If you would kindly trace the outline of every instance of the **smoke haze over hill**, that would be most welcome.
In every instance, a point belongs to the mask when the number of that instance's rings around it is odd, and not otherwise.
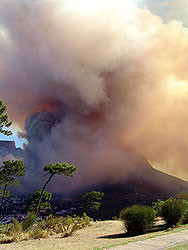
[[[188,132],[187,128],[188,120],[188,30],[185,23],[164,17],[161,12],[161,7],[157,9],[150,1],[142,8],[139,1],[111,0],[65,0],[32,0],[0,0],[0,74],[1,98],[5,100],[8,108],[10,118],[26,130],[20,135],[28,139],[28,145],[25,145],[28,183],[34,187],[39,178],[37,173],[41,171],[41,167],[49,162],[66,161],[77,165],[79,169],[73,184],[71,180],[67,180],[67,184],[71,183],[73,189],[81,186],[108,181],[114,182],[123,180],[131,173],[137,170],[141,164],[140,153],[155,166],[172,174],[188,180],[187,156],[188,152]],[[60,191],[62,187],[61,179],[53,183],[54,189]]]

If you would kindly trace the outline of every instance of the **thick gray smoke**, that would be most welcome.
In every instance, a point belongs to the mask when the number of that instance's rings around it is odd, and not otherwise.
[[[42,172],[41,167],[50,162],[65,161],[72,163],[76,163],[79,169],[73,181],[69,180],[63,181],[61,177],[59,179],[55,179],[51,186],[52,186],[54,191],[61,191],[63,192],[77,190],[80,188],[102,183],[113,183],[125,180],[128,173],[133,171],[134,168],[139,165],[140,158],[132,152],[118,145],[118,144],[107,130],[105,131],[104,119],[100,118],[96,119],[97,114],[93,114],[93,118],[80,114],[78,110],[67,110],[65,111],[55,110],[51,113],[45,111],[30,116],[26,123],[26,137],[29,142],[28,146],[26,146],[27,157],[26,164],[30,166],[29,172],[29,176],[35,176],[34,179],[26,180],[30,187],[36,188],[37,182],[40,186]],[[69,189],[61,190],[65,183],[68,185]]]
[[[172,174],[187,178],[188,134],[187,130],[188,92],[188,73],[187,69],[188,55],[188,29],[178,21],[171,21],[167,24],[158,16],[153,14],[145,8],[137,8],[136,1],[114,0],[53,0],[36,1],[16,0],[0,0],[0,75],[1,97],[6,100],[10,118],[16,123],[25,128],[24,136],[28,139],[28,145],[24,147],[27,154],[26,163],[28,167],[28,178],[27,183],[35,189],[39,180],[42,166],[51,162],[66,161],[77,165],[79,170],[74,181],[66,180],[73,190],[81,186],[97,183],[123,181],[129,173],[138,170],[141,165],[140,157],[133,152],[144,155],[146,159],[156,166]],[[59,178],[53,184],[54,190],[62,192],[62,182]]]

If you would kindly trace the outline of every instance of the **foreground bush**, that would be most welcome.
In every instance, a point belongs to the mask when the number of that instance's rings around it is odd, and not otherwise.
[[[44,238],[48,237],[47,231],[43,230],[40,230],[40,228],[36,228],[35,230],[29,232],[29,235],[31,239],[37,239]]]
[[[90,218],[84,213],[82,217],[78,216],[70,217],[72,216],[60,217],[55,217],[52,215],[38,223],[37,228],[38,228],[42,231],[43,230],[47,231],[50,235],[56,233],[62,233],[64,237],[72,235],[72,233],[76,231],[89,225],[90,221]]]
[[[152,207],[155,211],[156,212],[156,216],[159,217],[161,216],[161,209],[164,202],[164,201],[160,199],[156,199],[158,200],[152,203]]]
[[[11,237],[16,238],[22,231],[22,224],[18,221],[15,219],[13,219],[12,223],[7,226],[5,230],[5,233],[9,236],[13,236]]]
[[[161,214],[164,219],[165,220],[168,227],[175,226],[183,220],[183,216],[185,215],[187,207],[187,205],[184,201],[184,200],[172,198],[171,198],[167,200],[166,200],[163,204],[161,208]]]
[[[184,202],[185,210],[186,210],[183,216],[182,221],[183,224],[188,224],[188,193],[184,192],[180,192],[182,193],[178,193],[176,196],[176,197],[178,200],[182,200],[183,204]]]
[[[182,200],[184,208],[185,211],[181,220],[182,224],[188,224],[188,201],[186,200]]]
[[[64,237],[70,236],[71,235],[76,231],[89,225],[91,220],[85,213],[80,217],[81,216],[77,216],[69,217],[71,216],[61,217],[55,217],[52,215],[42,220],[39,223],[35,224],[36,218],[37,217],[33,214],[31,213],[27,216],[26,220],[21,223],[20,224],[17,220],[13,220],[13,222],[9,224],[0,226],[0,243],[7,243],[15,241],[34,239],[46,238],[47,237],[56,234],[60,234]]]
[[[120,216],[121,220],[123,220],[124,224],[127,229],[129,235],[137,235],[145,233],[150,229],[151,229],[154,223],[155,215],[155,210],[147,206],[143,206],[135,205],[134,206],[127,208],[121,211]]]
[[[27,217],[22,223],[22,230],[25,231],[29,230],[33,225],[36,221],[37,218],[35,214],[33,213],[28,213]]]

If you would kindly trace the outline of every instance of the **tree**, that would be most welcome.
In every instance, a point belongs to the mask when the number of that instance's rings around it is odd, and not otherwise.
[[[43,169],[48,174],[50,174],[49,178],[48,178],[43,187],[41,192],[40,197],[37,204],[35,212],[37,215],[39,212],[40,204],[43,197],[44,192],[47,185],[51,180],[53,176],[58,175],[73,177],[73,174],[77,169],[78,168],[73,165],[69,165],[68,163],[57,162],[59,163],[55,164],[50,163],[50,164],[45,166]]]
[[[9,192],[11,191],[7,190],[4,195],[4,190],[0,190],[0,200],[2,200],[3,195],[7,198],[12,196],[13,194]]]
[[[100,206],[101,206],[101,202],[98,202],[104,197],[104,193],[97,191],[91,191],[87,193],[83,196],[83,204],[84,208],[88,211],[87,212],[91,211],[92,212],[99,210]]]
[[[42,190],[39,190],[32,194],[30,200],[27,202],[26,211],[31,212],[35,211],[41,196]],[[49,200],[50,201],[52,197],[52,194],[46,191],[44,191],[42,197],[38,210],[39,214],[42,211],[46,211],[52,208],[51,207]]]
[[[13,134],[12,133],[9,129],[8,131],[7,128],[9,128],[11,126],[12,122],[9,122],[7,113],[6,113],[7,111],[6,106],[3,101],[4,100],[0,100],[0,133],[1,133],[8,136]]]
[[[23,161],[16,160],[16,161],[11,160],[13,161],[8,160],[10,161],[5,161],[3,162],[3,166],[0,167],[0,186],[3,187],[3,191],[1,199],[0,212],[1,216],[2,214],[3,208],[3,204],[7,194],[8,196],[9,194],[9,192],[7,192],[7,188],[12,185],[15,186],[21,186],[20,181],[15,177],[20,177],[25,175],[25,167],[23,163]]]

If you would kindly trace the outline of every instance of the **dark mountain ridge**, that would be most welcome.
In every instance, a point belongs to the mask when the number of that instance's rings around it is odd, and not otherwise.
[[[113,216],[118,216],[120,211],[124,208],[131,205],[138,204],[147,205],[151,205],[154,200],[160,199],[164,200],[181,192],[188,192],[188,182],[155,169],[142,157],[141,158],[140,165],[137,170],[130,173],[128,177],[120,182],[114,183],[108,183],[101,185],[97,185],[90,187],[90,190],[98,190],[105,193],[105,194],[100,211],[96,213],[96,216],[103,218],[110,218]]]

